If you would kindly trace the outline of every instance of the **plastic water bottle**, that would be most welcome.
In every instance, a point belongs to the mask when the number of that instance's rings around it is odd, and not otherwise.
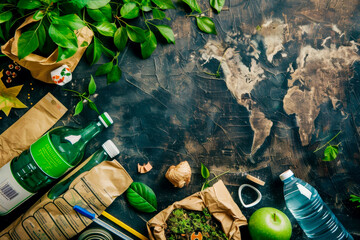
[[[295,177],[292,171],[288,170],[280,175],[280,179],[284,182],[284,194],[286,205],[297,221],[303,230],[310,239],[325,240],[353,240],[353,238],[346,230],[326,204],[323,201],[315,188],[301,180]]]
[[[65,126],[52,129],[31,145],[29,149],[23,152],[1,168],[0,169],[0,215],[6,215],[41,189],[47,186],[63,175],[68,171],[81,162],[85,151],[85,148],[89,141],[102,131],[113,123],[112,118],[106,113],[99,115],[99,121],[92,122],[84,128],[80,129]]]
[[[102,148],[98,150],[94,153],[89,161],[74,174],[68,178],[58,183],[49,191],[48,195],[47,195],[49,199],[55,199],[66,191],[67,191],[73,180],[83,173],[90,170],[97,165],[104,161],[108,161],[112,159],[120,153],[118,149],[114,143],[110,140],[107,140],[102,146]]]

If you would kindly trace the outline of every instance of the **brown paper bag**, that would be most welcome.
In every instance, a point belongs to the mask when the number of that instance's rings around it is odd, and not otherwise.
[[[15,31],[15,36],[11,39],[4,45],[1,48],[2,53],[6,55],[10,58],[18,63],[22,66],[30,71],[32,76],[36,79],[40,80],[47,83],[54,83],[51,78],[50,72],[63,65],[67,65],[70,69],[72,73],[73,72],[81,58],[87,47],[88,46],[81,47],[81,45],[85,40],[89,45],[93,37],[93,33],[88,27],[84,27],[78,30],[76,34],[78,39],[78,49],[76,53],[71,57],[62,61],[56,62],[58,55],[58,48],[48,57],[43,57],[32,53],[20,60],[18,58],[18,40],[21,34],[22,29],[26,26],[37,21],[33,19],[33,16],[29,16],[19,28]]]
[[[203,191],[194,194],[180,201],[174,203],[159,213],[147,223],[147,227],[150,239],[153,240],[164,240],[166,239],[165,235],[166,221],[171,213],[174,209],[181,208],[189,210],[202,211],[205,207],[209,209],[210,213],[221,223],[224,232],[228,237],[229,239],[238,240],[242,239],[241,238],[239,226],[247,225],[247,220],[237,205],[233,200],[230,194],[222,181],[218,181],[213,187],[208,188]]]
[[[68,190],[57,198],[53,200],[48,199],[46,194],[25,213],[4,230],[0,234],[0,240],[11,239],[44,239],[59,240],[72,238],[79,233],[93,221],[79,214],[73,210],[73,205],[78,205],[99,216],[111,203],[129,187],[132,182],[131,178],[124,168],[115,160],[112,161],[106,161],[101,163],[89,171],[82,174],[74,180]]]
[[[11,126],[0,135],[0,167],[1,167],[28,148],[33,143],[52,127],[65,113],[68,110],[50,93],[49,93],[44,97]]]

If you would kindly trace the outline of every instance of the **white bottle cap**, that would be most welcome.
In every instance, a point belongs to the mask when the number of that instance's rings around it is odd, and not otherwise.
[[[120,152],[118,148],[116,146],[111,140],[107,140],[102,146],[103,148],[107,153],[110,157],[111,158],[113,158],[119,154]]]
[[[290,170],[288,170],[286,171],[281,174],[279,175],[281,176],[279,176],[282,181],[283,181],[290,177],[294,175],[294,173]]]
[[[109,114],[106,112],[102,113],[104,114],[99,115],[99,117],[98,117],[101,122],[105,127],[106,128],[110,127],[109,126],[113,124],[113,121]]]

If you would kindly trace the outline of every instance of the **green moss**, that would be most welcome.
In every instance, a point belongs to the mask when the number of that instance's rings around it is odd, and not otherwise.
[[[165,230],[166,238],[172,240],[186,240],[191,239],[191,234],[201,232],[203,236],[203,239],[219,240],[223,240],[228,239],[225,234],[222,230],[221,226],[216,219],[212,217],[208,209],[206,208],[202,211],[194,211],[182,209],[175,209],[170,215],[166,223],[167,227]]]

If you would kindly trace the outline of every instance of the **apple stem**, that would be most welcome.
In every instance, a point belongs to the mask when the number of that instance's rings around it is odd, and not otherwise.
[[[274,213],[274,220],[276,223],[276,213]]]

